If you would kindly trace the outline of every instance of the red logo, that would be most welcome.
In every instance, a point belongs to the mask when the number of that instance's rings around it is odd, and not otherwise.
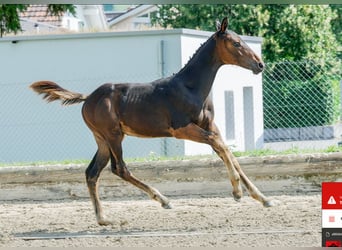
[[[328,247],[341,247],[342,245],[341,241],[335,240],[329,240],[325,242],[325,246]]]
[[[322,209],[342,209],[342,182],[323,182],[322,185]]]

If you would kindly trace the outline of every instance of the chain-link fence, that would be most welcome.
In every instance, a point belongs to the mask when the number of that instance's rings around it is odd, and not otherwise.
[[[341,110],[341,69],[332,63],[320,64],[313,61],[302,61],[300,62],[291,62],[269,63],[263,75],[264,136],[264,147],[270,147],[277,150],[282,150],[285,146],[298,145],[302,147],[321,147],[325,145],[336,145],[341,139],[341,124],[340,120]],[[96,152],[96,144],[90,131],[85,125],[81,116],[81,104],[68,107],[61,107],[59,103],[45,104],[40,97],[27,88],[30,82],[1,84],[0,112],[1,116],[0,125],[0,162],[19,162],[91,159]],[[184,156],[184,142],[173,138],[166,138],[144,139],[132,137],[126,137],[123,144],[125,158],[147,157],[154,158],[161,156]],[[54,80],[65,88],[83,93],[89,93],[102,83],[109,82],[145,82],[155,79],[156,76],[133,76],[129,79],[122,79],[115,76],[103,76],[99,78],[83,79]],[[225,116],[224,112],[217,110],[215,116]]]
[[[81,113],[82,104],[67,106],[61,106],[60,102],[47,103],[39,96],[27,87],[33,82],[12,82],[8,83],[0,82],[0,142],[0,163],[19,163],[47,161],[91,160],[97,149],[95,141],[91,132],[84,122]],[[182,142],[173,138],[155,138],[149,139],[126,136],[123,142],[124,152],[124,158],[138,158],[155,159],[161,156],[176,156],[184,154],[184,146]],[[128,78],[120,75],[114,75],[100,76],[89,78],[85,77],[72,79],[53,79],[56,83],[69,90],[86,94],[89,94],[102,84],[109,82],[148,82],[156,78],[156,76],[145,74],[144,76],[131,74]]]
[[[286,62],[288,61],[267,64],[267,68],[263,75],[263,94],[264,116],[264,140],[266,143],[279,142],[295,142],[300,146],[306,145],[314,147],[313,141],[317,141],[315,147],[319,147],[329,140],[336,141],[340,140],[342,132],[340,120],[341,112],[341,69],[338,60],[324,63],[310,60],[295,62]]]

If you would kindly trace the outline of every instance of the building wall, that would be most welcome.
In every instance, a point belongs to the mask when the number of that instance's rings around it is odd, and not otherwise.
[[[90,159],[96,151],[96,145],[89,130],[84,123],[81,114],[81,105],[61,107],[59,103],[53,103],[47,104],[27,87],[32,83],[41,80],[53,80],[66,89],[88,94],[101,84],[108,82],[147,82],[177,72],[197,49],[201,42],[205,41],[211,33],[188,30],[166,30],[161,31],[121,32],[41,36],[21,37],[7,37],[0,40],[0,67],[2,71],[0,82],[0,113],[1,117],[0,126],[0,162],[46,161],[72,159]],[[207,153],[212,151],[206,147],[203,151],[202,145],[193,145],[172,138],[162,139],[140,139],[128,136],[124,141],[124,157],[141,157],[151,155],[173,155]],[[216,118],[219,125],[224,126],[221,119],[222,85],[234,85],[227,81],[231,76],[224,77],[221,73],[217,76],[220,82],[215,82],[213,92],[216,109]],[[244,77],[242,81],[251,84],[259,79],[261,85],[260,76],[247,77],[247,73],[243,72]],[[255,117],[261,116],[258,97],[260,99],[259,90],[254,92],[254,101],[258,107],[258,113]],[[227,73],[239,75],[235,69],[229,68]],[[234,83],[241,90],[240,81],[235,76]],[[237,118],[236,127],[241,127]],[[257,50],[261,44],[256,44]],[[240,140],[237,136],[236,143]]]
[[[262,74],[255,75],[250,71],[237,66],[225,65],[218,70],[212,90],[212,97],[214,102],[215,112],[215,122],[218,126],[224,139],[226,144],[231,146],[233,150],[237,150],[241,151],[262,148],[263,144],[263,121],[262,86]],[[199,32],[188,29],[188,33],[181,36],[182,52],[182,67],[195,52],[200,45],[205,42],[212,33],[208,32]],[[212,153],[212,149],[206,145],[188,141],[185,141],[185,155],[208,154]],[[257,55],[261,55],[261,39],[254,37],[242,37]],[[227,119],[226,114],[227,105],[225,95],[231,90],[234,101],[234,117]],[[227,129],[228,123],[233,121],[234,138],[230,140],[227,134]],[[248,91],[252,92],[252,95],[245,95]],[[244,106],[250,106],[250,110],[246,110]]]

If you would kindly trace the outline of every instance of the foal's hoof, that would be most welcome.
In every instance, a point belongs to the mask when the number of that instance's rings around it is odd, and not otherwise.
[[[279,205],[281,202],[278,200],[266,200],[265,202],[264,200],[263,206],[266,207],[271,207]]]
[[[100,226],[105,226],[111,225],[115,224],[111,221],[107,221],[109,220],[101,219],[103,220],[99,220],[98,223]]]
[[[242,197],[242,195],[234,192],[232,192],[233,197],[236,202],[240,202]]]
[[[164,204],[161,206],[165,209],[171,209],[174,207],[170,204],[172,203],[166,203],[168,204]]]
[[[236,202],[240,202],[241,201],[241,197],[235,197],[234,195],[234,199]]]

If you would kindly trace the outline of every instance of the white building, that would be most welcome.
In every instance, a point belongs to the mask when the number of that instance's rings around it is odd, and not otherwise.
[[[81,104],[62,108],[59,103],[46,103],[28,88],[31,83],[41,80],[51,80],[70,90],[83,93],[89,93],[105,82],[148,82],[178,72],[198,48],[213,33],[186,29],[173,30],[89,33],[40,36],[25,36],[5,37],[0,40],[0,68],[2,69],[0,85],[0,113],[2,118],[0,122],[0,162],[77,159],[91,159],[96,150],[96,145],[91,133],[84,123],[81,114]],[[248,70],[233,66],[223,66],[218,73],[213,86],[212,92],[215,108],[215,119],[227,144],[239,150],[262,148],[263,139],[262,75],[254,75]],[[152,153],[156,155],[179,155],[212,154],[212,149],[206,145],[171,138],[143,139],[128,136],[124,141],[124,157],[145,157]],[[242,37],[257,54],[261,54],[261,39],[254,37]]]
[[[108,20],[108,23],[109,29],[116,30],[126,31],[131,30],[143,30],[150,29],[152,28],[150,16],[152,12],[157,11],[157,6],[155,5],[139,5],[137,6],[133,6],[129,9],[119,14],[115,15],[112,19]]]
[[[22,30],[21,34],[32,35],[36,34],[59,33],[73,32],[94,31],[103,31],[107,30],[107,23],[106,18],[103,11],[102,5],[75,5],[76,9],[76,15],[74,16],[68,12],[63,13],[60,17],[56,16],[53,16],[47,12],[48,8],[47,4],[43,5],[30,5],[25,12],[20,13],[20,19]]]

